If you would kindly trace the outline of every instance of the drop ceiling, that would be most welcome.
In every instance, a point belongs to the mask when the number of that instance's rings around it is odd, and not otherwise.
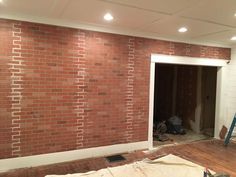
[[[4,0],[0,5],[0,18],[4,18],[21,20],[49,24],[79,28],[91,30],[107,32],[137,36],[175,41],[228,47],[236,45],[236,41],[231,41],[230,38],[236,35],[236,18],[234,15],[236,12],[236,0]],[[110,22],[104,21],[103,16],[106,12],[110,12],[114,17],[114,21]],[[178,32],[178,28],[183,26],[187,27],[188,31],[182,34]]]

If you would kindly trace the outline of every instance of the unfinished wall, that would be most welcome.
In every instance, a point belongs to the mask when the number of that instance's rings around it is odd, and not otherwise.
[[[155,94],[154,117],[154,121],[168,120],[172,116],[177,115],[181,117],[183,121],[184,128],[190,128],[190,120],[195,121],[196,98],[197,90],[197,67],[195,66],[184,65],[162,64],[156,64],[155,85]]]
[[[190,129],[190,120],[195,121],[195,113],[196,105],[197,99],[196,101],[197,87],[197,67],[195,66],[187,66],[181,65],[183,66],[178,66],[177,86],[176,103],[176,115],[180,116],[183,120],[183,123],[184,127]]]
[[[0,20],[0,106],[0,158],[4,158],[24,156],[63,151],[116,144],[143,141],[147,140],[148,126],[149,69],[151,53],[186,56],[230,59],[230,49],[186,44],[126,36],[94,32],[76,29],[7,20]]]
[[[167,120],[172,116],[173,116],[172,110],[173,98],[173,93],[174,87],[173,89],[174,71],[174,65],[160,64],[156,64],[155,73],[155,91],[154,98],[154,121],[155,123],[160,121]]]

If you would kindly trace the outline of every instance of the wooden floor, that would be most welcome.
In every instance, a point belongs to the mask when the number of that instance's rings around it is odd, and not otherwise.
[[[201,141],[188,144],[166,147],[160,149],[151,153],[145,154],[144,152],[140,151],[127,154],[124,154],[127,160],[123,162],[117,163],[109,163],[104,157],[89,159],[81,160],[70,162],[50,165],[32,168],[21,169],[12,171],[5,173],[0,173],[0,177],[43,177],[48,174],[64,174],[73,173],[84,172],[92,170],[96,170],[110,166],[115,166],[133,162],[141,159],[146,158],[154,159],[167,154],[173,154],[181,157],[203,166],[205,166],[217,172],[224,172],[229,173],[232,177],[236,177],[236,143],[231,143],[228,147],[224,147],[222,141],[216,140],[208,140],[206,141]]]

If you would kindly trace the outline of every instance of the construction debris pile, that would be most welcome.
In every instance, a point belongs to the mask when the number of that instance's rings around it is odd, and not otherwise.
[[[186,132],[184,128],[183,129],[182,120],[180,117],[176,116],[171,116],[167,121],[163,121],[154,123],[153,132],[153,134],[154,138],[160,141],[165,141],[169,140],[168,135],[167,137],[166,133],[178,135],[177,134],[183,135],[187,133]]]

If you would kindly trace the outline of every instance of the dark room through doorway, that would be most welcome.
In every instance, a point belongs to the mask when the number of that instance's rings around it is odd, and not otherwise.
[[[154,104],[153,133],[154,146],[169,144],[178,144],[191,142],[210,138],[214,136],[215,116],[216,87],[217,67],[184,65],[166,64],[155,64],[155,66]]]

